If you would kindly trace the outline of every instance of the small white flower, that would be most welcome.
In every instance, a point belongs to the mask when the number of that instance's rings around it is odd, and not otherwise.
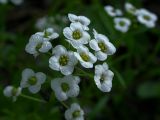
[[[78,85],[80,81],[80,78],[76,76],[68,75],[70,76],[66,76],[62,78],[56,78],[51,81],[51,87],[52,89],[55,93],[56,98],[60,101],[64,101],[68,99],[68,97],[74,97],[78,96],[79,92],[79,87]]]
[[[88,43],[88,42],[90,39],[90,34],[89,36],[88,32],[84,31],[83,27],[82,26],[79,22],[75,23],[71,23],[70,27],[68,27],[64,28],[63,32],[64,36],[68,39],[66,39],[74,48],[78,48],[78,47]]]
[[[71,104],[70,108],[68,108],[65,112],[65,119],[68,120],[84,120],[84,112],[79,105],[80,104],[74,103],[72,104]]]
[[[96,56],[98,60],[102,61],[106,60],[108,55],[111,55],[115,53],[116,52],[116,48],[114,46],[105,35],[99,34],[95,31],[97,30],[94,30],[94,38],[96,39],[91,40],[89,43],[90,47],[94,50],[95,50],[95,56]]]
[[[84,46],[80,46],[77,50],[77,52],[74,52],[74,54],[76,57],[80,62],[83,67],[88,68],[93,68],[93,64],[97,61],[97,58],[90,52],[89,52],[88,48]]]
[[[133,15],[137,15],[138,11],[132,4],[127,2],[126,4],[125,2],[125,10],[129,13]]]
[[[152,13],[145,9],[141,9],[137,11],[139,12],[138,13],[137,17],[138,21],[146,26],[146,27],[151,28],[155,27],[156,22],[158,18],[157,17],[154,13]]]
[[[57,38],[58,36],[59,38],[59,34],[55,32],[53,28],[48,28],[46,29],[42,32],[37,32],[36,34],[40,35],[41,36],[46,40],[52,40]]]
[[[90,23],[90,21],[87,17],[83,16],[77,16],[73,14],[68,14],[68,17],[69,19],[72,23],[79,22],[82,24],[84,30],[89,30],[88,26]]]
[[[3,94],[7,97],[12,97],[14,102],[16,101],[17,97],[21,94],[21,90],[22,90],[20,87],[16,88],[12,86],[9,86],[5,87],[5,88],[3,92]]]
[[[124,33],[128,31],[131,24],[131,21],[130,20],[126,18],[122,18],[116,17],[115,19],[114,17],[115,30],[116,28],[119,32],[120,31]]]
[[[108,65],[105,63],[102,64],[104,65],[96,65],[95,68],[95,73],[94,80],[98,88],[103,92],[110,92],[112,87],[112,81],[114,74],[113,72],[108,69]]]
[[[8,0],[0,0],[0,3],[3,4],[7,4],[8,2]]]
[[[19,5],[23,3],[23,0],[9,0],[15,5]]]
[[[123,15],[122,11],[119,9],[114,9],[112,6],[108,5],[104,7],[105,11],[109,14],[108,15],[112,17],[119,16]]]
[[[60,72],[65,75],[69,75],[73,73],[74,69],[74,67],[77,63],[78,62],[72,51],[67,51],[65,47],[61,45],[57,45],[53,50],[53,55],[49,60],[49,67],[54,70],[58,71],[62,71]]]
[[[40,52],[42,53],[46,53],[47,52],[52,48],[52,44],[47,40],[43,39],[43,37],[37,34],[35,34],[31,36],[29,40],[29,42],[26,46],[25,49],[27,53],[32,54],[36,57]]]
[[[29,91],[34,94],[40,91],[41,87],[41,83],[42,84],[44,83],[46,79],[46,75],[44,73],[40,72],[35,73],[32,69],[27,68],[23,70],[22,73],[22,79],[20,85],[22,88],[27,88],[28,86]]]

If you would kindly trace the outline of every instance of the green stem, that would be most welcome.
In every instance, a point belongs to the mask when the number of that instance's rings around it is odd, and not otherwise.
[[[20,96],[24,98],[25,98],[35,101],[43,103],[46,103],[46,101],[36,98],[26,95],[22,94]]]
[[[68,109],[70,107],[63,102],[64,101],[60,101],[60,102],[64,107]]]
[[[83,76],[87,76],[91,78],[94,78],[93,75],[87,72],[86,72],[83,70],[77,67],[75,68],[79,70],[84,74],[78,74],[76,75]]]

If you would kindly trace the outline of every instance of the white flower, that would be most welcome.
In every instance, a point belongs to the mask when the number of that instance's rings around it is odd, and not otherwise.
[[[32,69],[27,68],[23,70],[22,75],[22,79],[20,85],[23,89],[24,88],[28,87],[29,91],[34,94],[40,91],[41,87],[41,83],[42,84],[44,83],[46,79],[46,75],[44,73],[40,72],[35,73]]]
[[[52,44],[47,40],[43,39],[43,37],[37,34],[35,34],[31,36],[29,40],[29,42],[26,46],[25,48],[26,52],[30,53],[28,54],[32,54],[36,57],[41,51],[41,53],[45,53],[49,51],[52,47]]]
[[[82,26],[79,22],[75,23],[71,23],[70,27],[68,27],[64,28],[63,33],[65,37],[66,37],[68,42],[75,48],[79,48],[77,47],[84,45],[82,44],[87,44],[90,39],[90,34],[89,36],[88,32],[84,31],[83,27]]]
[[[80,81],[80,78],[76,76],[68,75],[70,76],[66,76],[62,78],[56,78],[51,81],[51,87],[52,89],[55,93],[56,98],[60,101],[64,101],[68,99],[68,97],[74,97],[78,96],[79,92],[79,87],[78,85]]]
[[[84,112],[79,105],[80,104],[74,103],[72,104],[71,104],[70,108],[68,108],[65,112],[65,119],[68,120],[84,120]]]
[[[138,11],[132,4],[127,2],[126,4],[125,2],[125,10],[129,13],[135,15],[137,15]]]
[[[0,0],[0,3],[3,4],[7,4],[8,2],[8,0]]]
[[[59,38],[59,34],[55,32],[53,28],[48,28],[46,29],[42,32],[37,32],[36,34],[40,35],[41,36],[45,39],[48,40],[52,40],[57,38],[58,36]]]
[[[102,64],[104,65],[96,65],[95,68],[95,73],[94,80],[98,88],[103,92],[110,92],[112,87],[112,81],[114,74],[113,72],[108,69],[108,65],[105,63]]]
[[[58,71],[62,71],[60,72],[65,75],[69,75],[73,73],[74,69],[74,67],[77,63],[78,62],[72,51],[67,51],[65,47],[61,45],[57,45],[53,50],[53,55],[49,60],[49,67],[54,70]]]
[[[138,13],[137,17],[138,21],[146,26],[146,27],[151,28],[155,27],[156,22],[157,20],[157,16],[153,13],[152,13],[145,9],[140,9],[139,11],[138,9]]]
[[[123,15],[122,11],[119,9],[114,9],[112,6],[108,5],[104,7],[105,10],[108,14],[109,15],[112,17],[119,16]]]
[[[80,46],[77,50],[77,52],[74,52],[74,54],[80,62],[83,67],[88,68],[93,68],[93,64],[97,61],[97,58],[90,52],[89,52],[88,48],[84,46]]]
[[[116,28],[119,32],[120,31],[124,33],[128,31],[130,24],[131,26],[131,21],[130,20],[126,18],[122,18],[116,17],[115,19],[114,17],[115,30]]]
[[[90,47],[94,50],[95,50],[95,56],[96,56],[98,60],[102,61],[106,60],[108,55],[111,55],[115,53],[116,52],[116,48],[114,46],[105,35],[99,34],[94,30],[94,38],[96,39],[91,40],[89,43]]]
[[[5,88],[3,92],[3,94],[7,97],[12,97],[14,102],[15,100],[16,102],[17,97],[21,94],[21,90],[22,90],[20,87],[16,88],[12,86],[9,86],[5,87]]]
[[[81,23],[84,29],[85,30],[89,30],[88,26],[90,23],[90,21],[87,17],[83,16],[77,16],[73,14],[68,14],[68,17],[69,19],[72,23],[79,22]]]
[[[23,0],[9,0],[15,5],[19,5],[23,3]]]

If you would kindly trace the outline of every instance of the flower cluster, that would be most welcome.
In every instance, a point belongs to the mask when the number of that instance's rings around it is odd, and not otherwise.
[[[59,34],[52,28],[47,28],[42,32],[38,32],[32,35],[29,40],[25,48],[26,52],[32,55],[37,58],[41,53],[45,54],[46,53],[51,53],[45,55],[51,55],[48,61],[50,69],[54,71],[59,71],[62,77],[54,78],[50,80],[51,88],[55,94],[58,101],[62,102],[67,100],[70,98],[79,96],[80,88],[79,84],[82,79],[81,75],[87,77],[90,73],[90,78],[94,80],[97,87],[100,91],[105,92],[110,92],[112,87],[112,81],[114,74],[109,68],[106,62],[108,56],[112,55],[116,52],[116,48],[110,41],[108,37],[104,35],[99,33],[93,28],[93,35],[89,33],[89,26],[90,22],[89,18],[83,16],[79,16],[72,14],[68,14],[69,21],[71,22],[69,26],[63,29],[63,42],[69,44],[62,44],[54,46],[52,43],[57,39],[61,39]],[[29,68],[25,68],[22,73],[22,79],[20,83],[20,88],[16,89],[12,87],[8,87],[4,89],[4,94],[9,97],[14,97],[14,100],[21,93],[21,89],[28,88],[30,92],[34,94],[40,92],[42,84],[44,84],[47,78],[46,74],[39,72],[35,72]],[[65,113],[65,118],[68,120],[84,120],[84,112],[77,103],[73,103],[69,109],[69,106]],[[88,69],[92,69],[87,72],[84,72]],[[95,73],[91,73],[94,69]],[[72,45],[72,50],[71,48]]]
[[[148,28],[152,28],[155,27],[156,22],[157,20],[157,16],[153,13],[152,13],[146,9],[142,8],[138,9],[130,3],[126,2],[128,3],[125,3],[124,7],[126,12],[123,13],[120,9],[115,9],[111,6],[109,5],[104,7],[104,9],[107,13],[109,16],[114,17],[113,19],[115,29],[123,33],[126,33],[130,28],[131,24],[137,24],[139,23],[134,23],[135,21],[140,23],[144,25]],[[123,15],[126,16],[128,17],[123,17]]]

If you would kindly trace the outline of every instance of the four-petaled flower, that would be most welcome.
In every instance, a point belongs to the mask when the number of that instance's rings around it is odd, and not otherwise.
[[[155,27],[155,25],[157,20],[157,16],[153,13],[152,13],[145,9],[140,9],[139,11],[138,9],[137,17],[138,21],[146,26],[146,27],[151,28]]]
[[[59,37],[59,34],[55,32],[53,28],[48,28],[46,29],[42,32],[37,32],[36,34],[40,35],[41,36],[46,40],[51,40],[55,39]]]
[[[74,103],[72,104],[71,104],[70,108],[68,108],[65,112],[65,119],[68,120],[84,120],[84,112],[79,105],[80,104]]]
[[[71,23],[70,27],[68,27],[64,28],[63,32],[64,36],[68,39],[66,39],[74,48],[78,48],[78,47],[88,43],[90,39],[90,35],[84,30],[82,24],[78,23],[80,22],[74,22],[76,23]]]
[[[49,60],[49,67],[54,70],[58,71],[62,71],[60,72],[65,75],[69,75],[73,73],[74,69],[74,67],[77,63],[78,62],[72,51],[67,51],[65,47],[61,45],[57,45],[53,50],[53,55]]]
[[[138,11],[132,4],[127,2],[126,4],[125,2],[125,10],[129,13],[133,15],[137,15]]]
[[[51,81],[51,87],[52,89],[55,93],[56,98],[60,101],[64,101],[68,99],[68,97],[74,97],[78,96],[79,92],[79,87],[78,85],[80,81],[80,78],[76,76],[68,75],[70,76],[66,76],[62,78],[56,78]]]
[[[21,88],[25,88],[28,87],[29,91],[34,94],[40,91],[41,87],[41,83],[42,84],[44,83],[46,79],[46,75],[44,73],[40,72],[35,73],[32,69],[27,68],[23,70],[22,75],[22,79],[20,84]]]
[[[118,16],[122,16],[123,13],[122,12],[120,9],[114,9],[112,6],[108,5],[104,7],[105,11],[107,12],[109,16],[113,17]]]
[[[97,59],[91,52],[90,53],[88,48],[84,46],[79,46],[81,47],[77,48],[77,52],[74,52],[74,54],[76,57],[80,62],[83,67],[88,68],[93,68],[93,64],[97,61]]]
[[[39,55],[40,51],[42,53],[46,53],[47,52],[52,48],[52,44],[50,43],[51,42],[45,39],[41,36],[37,34],[35,34],[31,36],[29,40],[29,42],[26,46],[25,48],[26,52],[30,53],[28,54],[33,54],[35,57]]]
[[[115,30],[116,28],[119,32],[120,31],[124,33],[128,31],[130,24],[131,26],[131,21],[129,19],[122,17],[124,18],[117,17],[115,19],[114,17]]]
[[[99,34],[95,31],[97,30],[94,30],[94,38],[96,39],[91,40],[89,43],[90,47],[94,50],[95,50],[95,56],[96,56],[98,60],[102,61],[106,60],[108,55],[112,55],[116,52],[116,48],[114,46],[105,35]]]
[[[108,65],[105,63],[102,64],[104,65],[96,65],[95,68],[95,73],[94,80],[98,88],[103,92],[110,92],[112,87],[112,81],[114,74],[111,70],[108,69]]]
[[[68,16],[69,20],[73,23],[78,22],[82,24],[84,30],[89,30],[88,26],[90,23],[90,21],[87,17],[83,16],[79,16],[72,14],[68,14]]]

